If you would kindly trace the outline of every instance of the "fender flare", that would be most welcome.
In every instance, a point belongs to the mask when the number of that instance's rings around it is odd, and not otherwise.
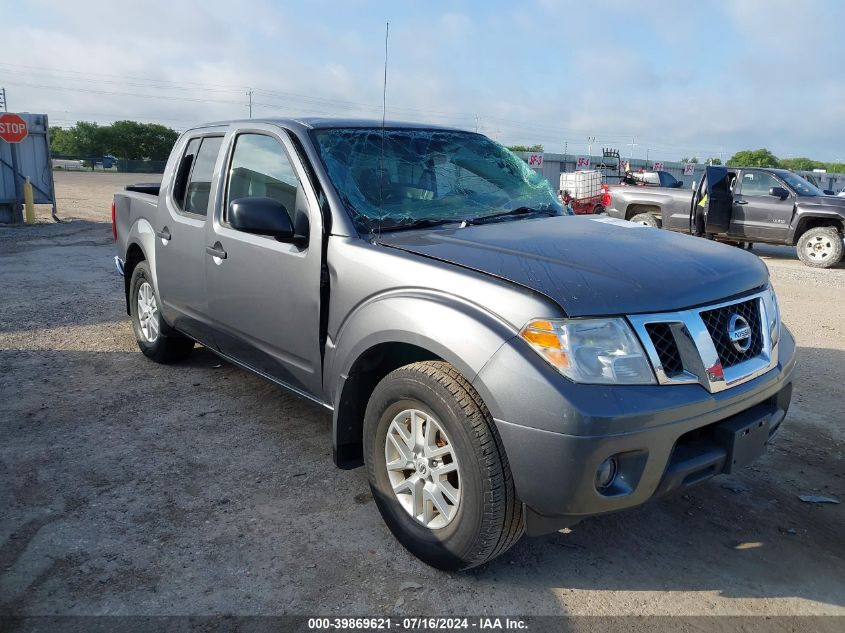
[[[139,218],[131,227],[126,242],[126,249],[123,254],[125,263],[128,263],[128,253],[133,246],[137,246],[142,251],[144,258],[148,263],[153,280],[154,287],[158,290],[156,259],[155,238],[156,240],[155,232],[152,226],[148,220],[144,218]],[[128,292],[132,271],[127,269],[124,276],[125,282],[125,289],[127,305],[127,312],[129,311],[128,296]]]
[[[791,224],[787,235],[787,239],[790,244],[795,245],[800,237],[806,229],[799,233],[799,229],[803,229],[806,224],[817,225],[817,220],[830,221],[832,225],[838,225],[845,228],[845,214],[835,211],[814,210],[810,211],[802,211],[799,205],[795,218],[795,221]]]
[[[328,340],[324,371],[326,396],[333,406],[333,444],[336,463],[343,467],[354,467],[361,463],[360,447],[363,416],[370,393],[380,379],[390,371],[409,362],[436,357],[450,363],[471,383],[493,355],[516,334],[516,328],[502,318],[463,298],[434,290],[414,288],[387,292],[371,297],[357,306],[339,327],[336,341]],[[371,351],[395,346],[417,352],[420,356],[402,356],[378,367],[370,380],[359,380],[360,375],[372,369],[363,366]]]

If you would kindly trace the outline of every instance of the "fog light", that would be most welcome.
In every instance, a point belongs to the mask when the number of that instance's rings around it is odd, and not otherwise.
[[[606,489],[613,484],[618,472],[618,464],[615,457],[610,457],[602,462],[599,466],[596,472],[596,487],[600,490]]]

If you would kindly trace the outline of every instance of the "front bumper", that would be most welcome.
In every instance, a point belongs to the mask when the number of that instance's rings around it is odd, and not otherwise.
[[[796,343],[784,326],[780,342],[778,364],[766,374],[720,393],[710,393],[699,385],[621,386],[577,385],[563,378],[533,352],[524,353],[518,340],[502,347],[473,382],[493,413],[511,467],[518,496],[526,506],[526,529],[529,534],[541,534],[572,525],[585,517],[635,506],[668,492],[677,491],[733,469],[732,443],[725,439],[734,429],[765,425],[766,441],[776,432],[786,414],[791,398]],[[596,484],[596,473],[601,462],[615,455],[619,469],[616,484],[600,492]]]

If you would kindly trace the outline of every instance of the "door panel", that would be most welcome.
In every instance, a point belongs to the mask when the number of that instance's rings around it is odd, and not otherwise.
[[[187,144],[170,187],[160,192],[158,223],[154,228],[156,232],[156,259],[158,290],[162,305],[162,314],[166,321],[181,331],[206,344],[213,344],[207,309],[204,247],[205,249],[206,218],[210,204],[209,193],[222,139],[221,135],[192,138]]]
[[[705,222],[705,232],[709,234],[716,234],[727,233],[730,227],[733,199],[729,185],[729,175],[727,169],[721,167],[707,166],[706,171],[706,184],[707,196]]]
[[[319,340],[320,288],[322,224],[318,213],[311,213],[311,209],[317,209],[315,196],[289,142],[275,126],[262,127],[259,123],[254,130],[240,132],[230,143],[226,186],[220,189],[221,199],[206,237],[207,244],[225,252],[225,259],[207,254],[205,263],[209,289],[209,310],[212,315],[216,342],[222,352],[251,367],[298,390],[320,397],[322,389],[321,360]],[[248,234],[234,229],[227,223],[226,212],[230,201],[248,197],[271,197],[283,203],[299,232],[309,234],[305,245],[279,242],[270,237]]]
[[[730,233],[746,238],[750,241],[781,241],[786,239],[795,204],[795,197],[791,195],[782,200],[778,197],[770,196],[768,192],[773,187],[781,187],[789,190],[786,185],[771,173],[757,170],[744,170],[739,178],[735,200],[735,216]]]

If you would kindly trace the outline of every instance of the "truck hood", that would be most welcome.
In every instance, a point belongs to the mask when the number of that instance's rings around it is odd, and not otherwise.
[[[845,197],[825,195],[823,196],[807,197],[799,198],[799,206],[803,208],[815,208],[813,209],[824,208],[839,213],[845,213]]]
[[[560,305],[569,316],[597,316],[672,311],[720,301],[765,286],[768,280],[768,271],[759,258],[740,249],[711,241],[604,217],[567,216],[510,221],[460,228],[442,228],[380,234],[377,242],[386,246],[447,262],[505,279],[545,295]]]

